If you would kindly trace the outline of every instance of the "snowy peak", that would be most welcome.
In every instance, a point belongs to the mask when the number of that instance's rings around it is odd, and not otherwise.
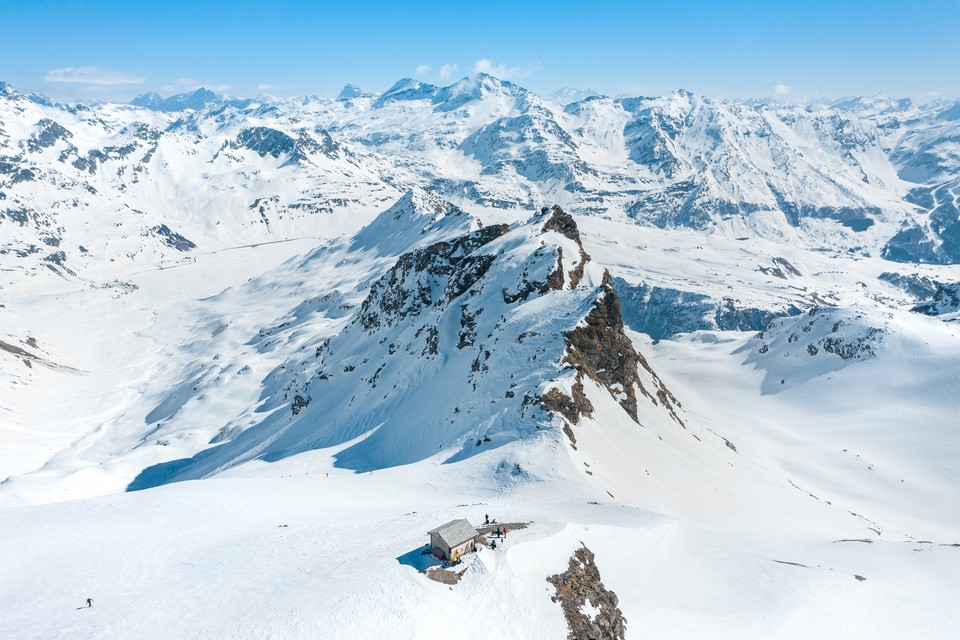
[[[774,320],[766,328],[751,339],[742,349],[748,353],[745,364],[751,364],[766,372],[763,388],[764,393],[779,393],[850,365],[877,357],[891,331],[891,314],[879,313],[871,309],[817,307],[802,315]]]
[[[554,92],[548,96],[550,100],[560,105],[565,107],[574,103],[582,101],[592,97],[600,96],[599,93],[590,89],[583,89],[568,87],[564,87]]]
[[[575,191],[583,189],[583,181],[596,173],[595,169],[583,161],[579,155],[579,148],[572,135],[561,126],[552,113],[544,109],[534,108],[521,115],[502,117],[489,124],[482,126],[464,140],[459,147],[462,152],[483,164],[488,174],[499,175],[505,179],[513,175],[518,175],[535,183],[545,184],[548,189]]]
[[[4,81],[0,81],[0,97],[10,100],[16,100],[24,98],[12,85]]]
[[[415,188],[404,195],[392,206],[379,215],[353,238],[352,249],[372,250],[381,255],[399,255],[420,246],[437,242],[443,239],[476,230],[482,226],[479,220],[447,201],[421,188]]]
[[[341,90],[337,97],[337,100],[348,100],[358,98],[365,98],[374,97],[373,93],[365,92],[355,85],[348,82]]]
[[[410,101],[428,99],[432,99],[440,90],[437,86],[421,82],[411,78],[403,78],[396,83],[381,95],[373,105],[376,108],[380,108],[392,102],[401,101]]]
[[[265,378],[263,412],[257,424],[187,462],[178,461],[172,475],[161,469],[148,470],[135,486],[142,487],[149,477],[180,479],[201,477],[255,456],[273,460],[315,448],[356,441],[337,455],[338,465],[361,471],[410,463],[442,452],[445,461],[458,461],[514,442],[574,428],[578,415],[589,415],[598,393],[619,404],[626,422],[638,421],[638,404],[675,417],[676,403],[625,335],[616,293],[588,263],[574,220],[555,206],[512,228],[502,224],[482,227],[404,252],[384,274],[370,284],[366,297],[336,334],[304,341],[294,357]],[[380,217],[404,227],[408,219],[442,221],[468,217],[457,209],[421,191],[410,192]],[[298,328],[290,327],[269,334],[274,344],[294,340]],[[337,264],[349,259],[349,253],[334,249],[318,256]]]
[[[130,103],[130,104],[152,110],[161,110],[160,107],[163,102],[163,98],[159,93],[152,91],[137,95]]]
[[[448,86],[440,87],[408,78],[402,79],[389,89],[374,103],[374,107],[381,108],[393,102],[428,100],[436,114],[453,111],[472,103],[489,99],[500,99],[516,103],[522,99],[532,95],[523,88],[485,73],[480,73],[472,77],[465,77]]]
[[[466,77],[453,84],[438,91],[433,101],[438,105],[434,109],[439,112],[452,111],[472,102],[483,100],[492,96],[499,97],[510,100],[517,100],[528,96],[528,92],[523,88],[485,73],[479,73],[473,77]]]
[[[194,110],[198,111],[224,103],[223,97],[205,88],[201,87],[192,92],[172,95],[164,99],[157,92],[150,92],[142,94],[133,99],[130,104],[154,111],[167,112],[176,112],[188,110]]]

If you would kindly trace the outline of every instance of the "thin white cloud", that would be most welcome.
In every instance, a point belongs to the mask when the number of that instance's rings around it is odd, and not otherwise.
[[[95,85],[122,85],[141,84],[146,80],[142,75],[108,69],[97,66],[84,66],[82,67],[64,67],[53,69],[44,76],[45,81],[53,83],[73,83]]]
[[[441,80],[449,80],[458,69],[458,65],[454,63],[446,63],[440,67],[438,75]]]
[[[428,65],[424,64],[419,64],[416,68],[414,72],[414,76],[420,77],[425,75],[431,71],[432,71],[432,67]]]
[[[501,79],[508,80],[519,79],[527,77],[536,72],[540,68],[540,63],[536,62],[529,64],[524,67],[510,67],[504,64],[496,64],[490,59],[485,58],[477,60],[474,64],[473,69],[473,73],[484,73],[495,76]]]
[[[788,95],[792,91],[791,87],[785,84],[778,84],[773,87],[772,95],[776,97],[782,97]]]

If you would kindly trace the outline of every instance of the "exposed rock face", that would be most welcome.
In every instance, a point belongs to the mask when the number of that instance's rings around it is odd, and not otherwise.
[[[425,248],[402,255],[394,267],[371,287],[371,292],[360,309],[359,322],[369,333],[382,326],[392,326],[401,320],[436,302],[435,295],[440,292],[440,299],[449,301],[464,293],[486,273],[496,256],[489,255],[468,255],[476,249],[490,242],[508,231],[507,225],[493,225],[449,241],[442,241]],[[443,291],[434,291],[434,285],[444,280]]]
[[[575,242],[579,248],[579,261],[575,267],[566,274],[569,279],[571,288],[577,287],[583,277],[585,267],[590,258],[583,247],[575,220],[558,206],[554,205],[551,210],[552,214],[548,221],[543,226],[543,231],[554,231]],[[563,287],[564,277],[562,270],[563,255],[561,250],[558,257],[558,270],[552,273],[548,282],[552,289],[559,289]],[[546,213],[546,207],[541,213]]]
[[[591,416],[594,408],[583,392],[582,380],[585,375],[607,389],[634,420],[638,422],[637,405],[637,390],[656,404],[661,404],[679,424],[684,425],[676,412],[679,403],[654,372],[642,355],[637,352],[624,332],[619,297],[611,285],[609,274],[605,274],[602,294],[595,302],[592,310],[575,329],[566,334],[567,350],[563,361],[574,366],[577,372],[577,381],[572,389],[572,398],[553,388],[543,396],[542,403],[545,408],[563,416],[571,423],[576,424],[582,416]],[[641,368],[647,373],[652,383],[652,391],[647,389],[640,377]]]
[[[169,247],[184,252],[189,251],[196,248],[196,244],[180,234],[173,231],[165,224],[161,224],[151,229],[150,232],[158,237]]]
[[[903,274],[896,272],[884,272],[879,275],[877,279],[887,282],[896,287],[918,300],[926,299],[935,294],[941,284],[930,278],[916,274]]]
[[[574,365],[581,374],[588,376],[608,389],[632,418],[637,421],[637,407],[636,390],[640,385],[637,371],[641,358],[623,331],[624,327],[620,311],[620,299],[609,284],[605,284],[603,294],[596,301],[593,308],[582,324],[566,335],[568,347],[565,361]]]
[[[797,269],[788,261],[784,258],[780,257],[774,257],[772,261],[774,266],[759,266],[757,270],[767,275],[783,279],[787,279],[792,276],[802,276],[801,272]]]
[[[53,146],[60,140],[68,140],[74,136],[71,132],[58,123],[50,119],[41,119],[37,124],[37,129],[33,135],[27,140],[27,149],[31,152],[37,152],[43,149]]]
[[[612,283],[622,301],[624,322],[634,331],[645,333],[655,340],[667,339],[677,334],[703,330],[761,331],[775,318],[802,315],[803,309],[793,304],[770,309],[742,306],[740,301],[727,297],[715,298],[699,293],[650,285],[646,283],[637,285],[618,278],[613,278]]]
[[[312,153],[323,154],[330,156],[338,151],[338,146],[325,130],[318,130],[319,141],[314,138],[305,130],[298,131],[300,136],[296,139],[280,131],[266,127],[251,127],[240,131],[233,146],[237,148],[245,148],[255,152],[262,158],[268,155],[278,160],[283,156],[287,157],[286,164],[296,164],[307,161]]]
[[[572,387],[572,395],[568,396],[555,388],[549,390],[542,396],[542,403],[547,409],[561,415],[574,425],[579,421],[580,416],[591,416],[593,412],[593,405],[585,395],[582,381],[578,380]],[[568,435],[575,445],[576,440],[571,431]]]
[[[941,285],[932,299],[916,306],[911,309],[914,312],[932,316],[938,316],[950,314],[960,311],[960,283],[951,283],[949,284]]]
[[[618,599],[615,593],[607,589],[602,583],[599,571],[594,561],[594,554],[584,545],[575,551],[570,559],[567,571],[548,577],[547,581],[556,587],[556,595],[551,599],[561,604],[569,629],[568,640],[622,640],[625,636],[626,620],[618,606]]]
[[[566,274],[584,262],[574,223],[558,210],[536,215],[524,224],[480,226],[474,218],[449,205],[405,207],[431,198],[416,196],[380,215],[386,221],[403,223],[409,250],[399,254],[391,268],[362,288],[367,293],[343,310],[341,300],[306,299],[251,340],[261,351],[291,340],[301,340],[301,347],[266,377],[262,421],[221,438],[212,448],[169,468],[147,470],[135,487],[202,477],[249,459],[253,452],[264,460],[278,460],[303,451],[346,444],[335,456],[337,466],[363,471],[411,463],[442,453],[454,463],[522,439],[542,439],[544,430],[562,429],[575,445],[574,428],[582,415],[589,415],[608,392],[636,422],[641,393],[653,404],[639,406],[643,420],[678,406],[625,335],[618,298],[602,271],[588,266],[579,285],[571,287]],[[358,237],[312,253],[316,273],[343,262],[355,247],[380,259],[399,250],[372,253],[376,244],[358,241]],[[548,282],[560,263],[564,284],[554,290]],[[511,463],[497,469],[511,478],[525,473]],[[329,333],[307,337],[315,325]]]

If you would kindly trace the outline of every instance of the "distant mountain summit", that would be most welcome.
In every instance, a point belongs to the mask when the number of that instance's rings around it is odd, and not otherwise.
[[[337,97],[337,100],[346,100],[358,98],[364,98],[373,97],[375,94],[363,91],[360,88],[353,84],[347,83],[342,89]]]
[[[352,220],[357,206],[370,216],[417,186],[466,209],[473,205],[503,210],[534,209],[553,201],[578,212],[667,229],[679,227],[743,238],[788,239],[819,249],[878,255],[899,263],[960,263],[960,181],[955,146],[960,133],[960,103],[917,103],[878,96],[803,106],[713,99],[680,90],[661,97],[614,98],[590,96],[562,106],[593,91],[564,91],[551,101],[510,82],[482,73],[440,86],[404,77],[380,95],[347,84],[337,100],[314,98],[249,100],[226,97],[205,88],[164,98],[154,91],[137,97],[127,109],[111,110],[99,105],[63,105],[38,96],[23,96],[7,83],[0,86],[0,185],[10,215],[27,221],[1,249],[28,262],[45,262],[44,237],[64,236],[61,218],[89,206],[122,225],[164,226],[188,238],[203,237],[209,215],[190,219],[196,231],[167,218],[183,211],[216,211],[237,221],[251,212],[274,233],[309,226],[311,234],[327,227],[317,212]],[[173,202],[151,196],[143,185],[170,182]],[[39,193],[56,194],[61,205],[53,208]],[[79,257],[65,244],[66,265]],[[125,207],[143,213],[143,217],[128,217]]]
[[[547,98],[562,106],[566,106],[573,103],[579,102],[591,97],[600,96],[601,94],[591,89],[584,89],[569,87],[564,87],[550,94]]]
[[[224,102],[224,97],[202,87],[192,92],[176,94],[163,99],[157,92],[150,92],[142,94],[133,99],[130,104],[155,111],[168,112],[176,112],[190,109],[201,110]]]

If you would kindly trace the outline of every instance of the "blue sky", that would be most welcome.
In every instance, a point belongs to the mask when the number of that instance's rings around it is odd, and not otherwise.
[[[60,99],[127,99],[150,89],[166,95],[202,86],[241,96],[266,92],[281,96],[309,94],[332,96],[347,82],[380,92],[407,75],[432,83],[448,83],[481,69],[545,94],[565,86],[589,88],[612,95],[658,95],[679,88],[719,97],[779,97],[796,102],[820,96],[875,95],[960,98],[960,2],[940,0],[905,2],[848,0],[793,2],[729,0],[725,2],[674,1],[512,2],[405,2],[214,1],[0,0],[0,78],[25,91],[40,91]]]

